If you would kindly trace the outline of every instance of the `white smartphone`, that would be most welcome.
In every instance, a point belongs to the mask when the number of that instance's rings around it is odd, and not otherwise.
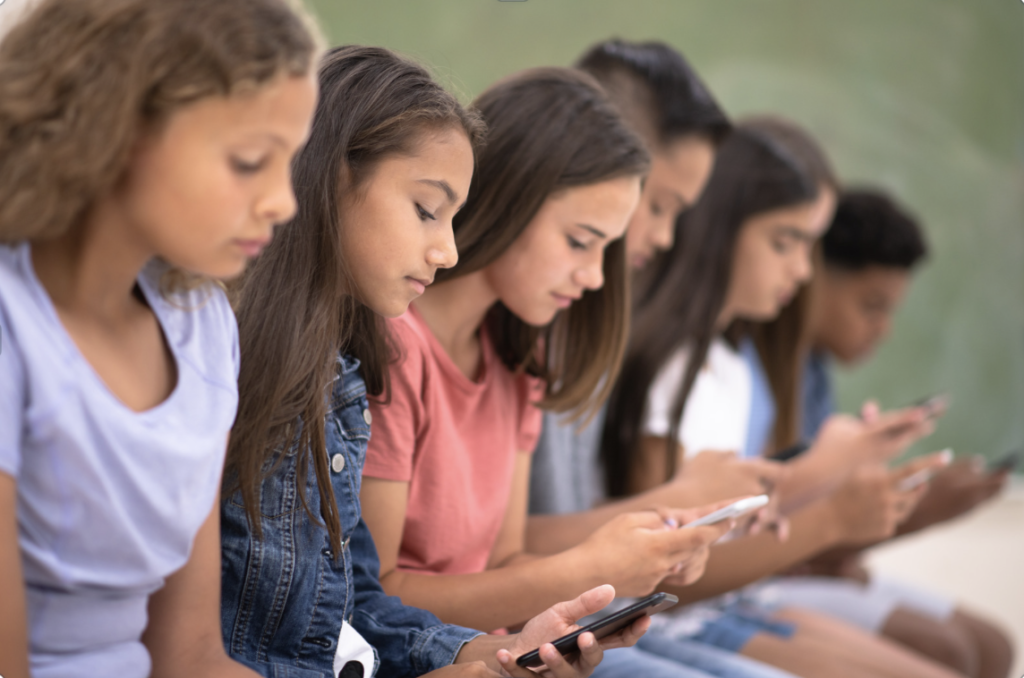
[[[897,489],[901,492],[906,492],[914,489],[929,481],[941,469],[929,468],[917,472],[905,478],[899,482]],[[953,452],[950,448],[942,451],[942,458],[943,466],[948,466],[953,460]]]
[[[729,519],[741,517],[749,513],[757,510],[767,505],[770,501],[769,496],[764,494],[740,500],[730,505],[706,515],[682,526],[684,528],[690,528],[711,525]]]

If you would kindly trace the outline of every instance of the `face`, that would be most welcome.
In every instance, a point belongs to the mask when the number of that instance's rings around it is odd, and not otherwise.
[[[795,294],[800,285],[808,281],[812,273],[812,248],[829,224],[835,207],[834,191],[823,187],[815,201],[762,213],[749,218],[741,227],[734,252],[732,275],[720,324],[726,324],[737,318],[763,321],[773,319]]]
[[[111,197],[111,204],[126,232],[150,256],[158,256],[177,267],[212,278],[226,279],[238,275],[271,239],[273,227],[292,218],[296,207],[290,179],[290,161],[307,138],[317,92],[314,77],[282,77],[252,92],[224,97],[208,97],[177,110],[155,131],[141,138],[126,176]]]
[[[673,141],[653,156],[651,170],[644,185],[640,202],[629,224],[626,237],[627,258],[633,270],[642,269],[660,251],[668,250],[673,244],[676,218],[697,201],[710,175],[714,160],[714,148],[710,141],[695,135]]]
[[[587,291],[599,289],[604,283],[603,266],[605,249],[613,241],[622,237],[641,194],[640,177],[623,177],[591,185],[569,189],[550,196],[524,230],[501,256],[484,269],[485,279],[498,298],[519,318],[530,325],[541,326],[550,323],[558,311],[567,308]]]
[[[451,220],[465,202],[472,177],[474,162],[472,148],[466,134],[459,129],[424,133],[412,154],[386,157],[340,207],[341,241],[359,300],[381,316],[395,317],[405,312],[409,304],[431,284],[437,269],[453,267],[458,260]]]
[[[906,293],[910,278],[909,271],[901,268],[874,266],[856,272],[837,269],[826,269],[822,277],[820,293],[816,297],[814,313],[816,344],[833,355],[842,363],[851,364],[862,361],[870,355],[889,332],[892,316],[901,303]]]

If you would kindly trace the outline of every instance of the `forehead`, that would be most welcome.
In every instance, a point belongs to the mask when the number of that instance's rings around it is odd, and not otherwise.
[[[868,293],[883,294],[887,296],[897,296],[903,293],[909,283],[911,274],[908,270],[900,268],[883,266],[869,266],[863,269],[852,271],[846,270],[832,271],[834,278],[838,275],[839,279],[860,292]]]
[[[807,240],[815,240],[821,236],[829,226],[835,207],[835,193],[824,186],[815,200],[770,210],[755,215],[747,220],[747,225],[759,229]]]
[[[710,172],[714,161],[715,151],[710,141],[698,136],[688,136],[673,140],[661,146],[652,156],[652,166],[646,185],[653,189],[671,190],[678,193],[689,202],[695,201],[696,196],[686,194],[693,191],[694,184],[700,184]]]
[[[549,217],[564,225],[577,225],[584,224],[601,231],[611,240],[622,236],[630,217],[638,202],[641,188],[641,178],[637,176],[617,178],[594,184],[566,189],[549,196],[538,213],[538,217]]]

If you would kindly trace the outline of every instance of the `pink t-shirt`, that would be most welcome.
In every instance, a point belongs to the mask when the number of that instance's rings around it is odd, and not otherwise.
[[[408,506],[398,561],[399,570],[438,574],[464,574],[484,571],[503,520],[510,496],[516,452],[532,452],[539,436],[542,414],[533,404],[542,394],[541,380],[512,372],[500,361],[485,331],[481,331],[482,367],[477,382],[467,378],[455,365],[419,314],[411,306],[409,313],[388,322],[390,334],[402,352],[400,362],[391,365],[391,402],[384,406],[371,400],[372,430],[364,470],[366,477],[409,482]]]

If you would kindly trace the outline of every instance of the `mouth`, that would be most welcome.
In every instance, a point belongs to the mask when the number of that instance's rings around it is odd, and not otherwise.
[[[573,302],[578,300],[581,298],[582,294],[574,296],[564,295],[556,293],[552,293],[558,307],[564,309],[572,305]]]
[[[651,255],[647,254],[637,253],[630,258],[631,267],[635,270],[641,270],[647,266],[651,259]]]
[[[271,239],[269,238],[259,239],[235,240],[235,243],[248,258],[254,258],[259,255],[262,250],[270,243]]]
[[[416,278],[407,275],[406,279],[416,292],[417,295],[422,295],[425,291],[425,289],[434,281],[431,279]]]

